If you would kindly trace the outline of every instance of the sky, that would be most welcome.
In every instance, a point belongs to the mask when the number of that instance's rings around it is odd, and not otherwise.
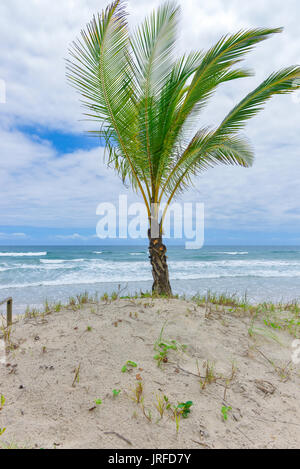
[[[91,128],[91,124],[83,120],[78,94],[67,84],[65,76],[65,60],[68,56],[68,47],[95,13],[107,5],[105,0],[25,0],[3,0],[0,4],[0,245],[103,244],[95,235],[99,217],[95,211],[101,202],[117,202],[120,194],[128,195],[129,203],[142,200],[124,185],[111,169],[106,168],[103,159],[103,148],[97,139],[86,136],[85,131]],[[254,147],[256,158],[253,168],[220,167],[211,169],[196,179],[195,184],[179,201],[205,203],[205,244],[242,244],[300,245],[300,93],[291,95],[274,97],[267,104],[265,110],[247,124],[244,132]],[[207,108],[199,117],[199,128],[208,125],[216,126],[235,104],[272,72],[284,67],[299,63],[299,34],[300,4],[295,0],[272,0],[244,2],[237,0],[185,0],[178,2],[182,8],[177,54],[196,49],[208,49],[224,34],[252,27],[284,27],[284,32],[267,40],[246,56],[245,64],[256,72],[254,77],[232,82],[221,86]],[[128,2],[129,22],[131,29],[137,24],[161,2],[151,0],[132,0]]]

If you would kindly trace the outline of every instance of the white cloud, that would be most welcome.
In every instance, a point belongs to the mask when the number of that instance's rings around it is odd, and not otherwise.
[[[19,238],[17,239],[24,238],[29,238],[27,237],[29,236],[24,233],[5,233],[1,232],[0,235],[0,239],[8,239]]]
[[[56,239],[67,240],[86,240],[90,238],[90,237],[83,236],[77,233],[75,233],[71,235],[56,235]]]
[[[113,201],[117,202],[119,193],[128,193],[131,200],[137,200],[131,190],[127,190],[112,170],[108,170],[103,162],[103,148],[86,151],[81,150],[68,154],[60,155],[46,142],[34,141],[18,132],[0,131],[1,153],[3,160],[8,163],[0,169],[0,203],[1,225],[13,225],[59,227],[75,227],[96,226],[97,221],[96,210],[98,204],[104,201]]]
[[[0,139],[5,143],[3,157],[9,161],[8,169],[2,167],[0,174],[0,187],[5,187],[5,191],[0,199],[1,224],[6,225],[61,227],[94,228],[97,223],[96,209],[99,203],[104,202],[118,203],[119,194],[127,194],[130,203],[141,199],[123,186],[121,182],[112,170],[107,169],[102,161],[103,149],[76,152],[58,156],[55,150],[46,143],[33,141],[17,132],[0,132]],[[212,169],[196,179],[194,188],[182,197],[181,201],[198,201],[205,202],[206,226],[222,229],[277,229],[281,227],[293,231],[300,230],[300,214],[299,210],[300,188],[295,172],[299,164],[299,157],[296,145],[286,149],[278,148],[276,144],[271,152],[265,154],[265,147],[257,147],[257,161],[252,169],[221,167]],[[75,233],[67,236],[75,237],[82,236]],[[288,152],[289,158],[283,156]],[[14,153],[14,159],[9,157]]]
[[[45,125],[65,131],[82,130],[81,111],[78,101],[78,95],[66,84],[64,59],[68,56],[68,47],[95,13],[110,3],[106,0],[63,0],[57,3],[50,0],[11,0],[0,4],[0,78],[5,80],[7,87],[7,104],[0,107],[8,123],[31,123],[35,125]],[[277,0],[242,2],[235,0],[212,0],[208,2],[199,2],[195,0],[181,0],[182,14],[178,52],[182,52],[188,49],[198,49],[207,48],[218,40],[221,35],[244,28],[256,26],[285,26],[285,33],[265,42],[249,55],[247,62],[255,68],[259,80],[275,69],[299,61],[298,13],[300,8],[296,0],[288,0],[283,3]],[[128,2],[129,20],[132,27],[161,2],[157,1],[133,0]],[[243,89],[249,89],[253,81],[246,80],[247,84],[234,84],[231,88],[231,94],[237,97]],[[291,106],[288,98],[284,104],[285,110]],[[268,118],[274,121],[272,113],[268,111]]]
[[[31,124],[37,127],[45,126],[50,130],[58,129],[65,132],[82,131],[86,124],[79,122],[81,111],[76,93],[66,84],[64,59],[67,55],[68,46],[95,12],[107,5],[108,1],[98,0],[63,0],[57,3],[50,0],[12,0],[0,3],[0,78],[6,81],[7,104],[0,104],[2,127],[0,131],[0,225],[22,225],[74,227],[95,226],[97,221],[95,211],[98,203],[112,199],[117,200],[119,193],[129,193],[132,201],[137,198],[122,186],[119,180],[102,162],[102,149],[59,155],[49,142],[31,138],[13,129],[18,124]],[[199,199],[206,204],[207,224],[212,227],[225,228],[243,227],[249,229],[261,227],[299,229],[299,190],[300,102],[288,96],[275,98],[267,104],[266,109],[247,126],[246,133],[254,144],[257,157],[254,167],[248,170],[237,168],[215,168],[196,180],[196,189],[187,193],[183,199]],[[256,77],[221,87],[211,104],[199,119],[199,126],[217,123],[231,107],[249,90],[272,71],[299,61],[299,19],[300,5],[294,0],[275,0],[244,2],[236,0],[212,0],[208,2],[193,0],[182,0],[182,22],[178,51],[209,47],[223,34],[254,26],[285,26],[285,32],[265,42],[249,55],[245,63],[256,70]],[[142,19],[159,1],[129,1],[130,22],[132,26]]]

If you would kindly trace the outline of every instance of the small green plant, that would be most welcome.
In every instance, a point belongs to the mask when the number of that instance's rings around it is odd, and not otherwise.
[[[265,325],[274,329],[276,329],[281,330],[283,328],[280,325],[275,323],[268,319],[264,319],[264,323]]]
[[[157,362],[159,368],[160,367],[162,363],[167,363],[168,361],[168,352],[171,350],[178,351],[180,350],[185,352],[187,347],[185,346],[187,345],[182,345],[177,343],[176,340],[167,341],[167,340],[163,338],[163,333],[167,323],[166,321],[160,332],[159,336],[154,345],[154,349],[157,353],[154,357],[154,358]]]
[[[162,396],[164,397],[164,401],[166,402],[166,408],[168,411],[171,407],[171,405],[167,396],[166,395]]]
[[[228,406],[222,406],[221,411],[222,416],[224,421],[227,421],[228,419],[228,414],[232,409],[232,407]]]
[[[74,306],[72,307],[76,306],[76,299],[74,297],[70,297],[69,300],[69,306]]]
[[[174,414],[175,421],[176,425],[176,431],[177,435],[179,432],[180,422],[181,414],[180,413],[175,411]]]
[[[0,397],[0,410],[1,412],[5,404],[6,400],[4,396],[4,395],[1,394]],[[0,436],[5,432],[6,428],[0,428]]]
[[[142,396],[140,400],[140,402],[143,414],[149,422],[152,422],[152,414],[150,410],[146,410],[144,404],[144,397]]]
[[[132,399],[138,404],[140,404],[142,402],[144,389],[143,390],[143,385],[141,381],[140,380],[133,391],[133,394]]]
[[[0,399],[0,411],[2,410],[5,404],[6,400],[4,396],[4,395],[1,394]]]
[[[87,291],[82,294],[78,295],[77,296],[78,304],[81,305],[87,304],[89,301],[89,296]]]
[[[116,301],[117,300],[119,296],[117,292],[112,292],[111,297],[111,301]]]
[[[50,311],[50,308],[48,300],[46,298],[44,305],[44,311],[47,315]]]
[[[193,404],[193,402],[191,401],[186,401],[188,402],[183,402],[178,404],[176,408],[177,413],[179,412],[182,416],[182,417],[186,419],[189,415],[191,411],[191,409],[190,409]]]
[[[39,316],[43,316],[47,313],[41,313],[35,308],[30,309],[28,305],[27,307],[24,316],[25,319],[35,319],[39,317]]]
[[[106,293],[105,293],[101,296],[100,300],[101,298],[101,301],[106,302],[108,302],[109,298],[108,294]]]
[[[178,350],[177,346],[176,341],[171,341],[171,343],[167,343],[163,342],[157,344],[157,349],[158,353],[154,356],[154,359],[158,361],[157,362],[158,366],[160,367],[162,363],[167,363],[168,361],[168,354],[169,350],[173,350],[177,351]]]
[[[197,361],[198,372],[200,380],[200,385],[202,390],[204,390],[208,384],[211,384],[217,381],[217,377],[215,373],[215,363],[208,360],[204,362],[203,367],[205,370],[205,374],[204,378],[201,378],[200,373],[198,362]]]
[[[101,399],[97,399],[94,401],[97,406],[101,405],[102,404],[102,400]]]
[[[188,402],[178,404],[177,408],[180,409],[181,409],[181,414],[183,418],[188,418],[189,415],[191,411],[190,407],[194,404],[193,403],[192,401],[186,401]]]
[[[62,308],[62,306],[61,302],[57,302],[59,303],[55,304],[54,308],[55,312],[60,312]]]
[[[252,315],[249,328],[248,329],[248,335],[251,337],[255,336],[254,335],[254,329],[255,321],[257,317],[258,313],[258,310],[253,314]]]
[[[91,332],[92,331],[92,327],[91,326],[87,326],[87,332]]]
[[[160,419],[162,419],[165,411],[167,407],[168,398],[166,396],[162,396],[156,395],[156,402],[155,406],[160,416]]]
[[[182,402],[177,404],[177,406],[173,406],[173,417],[175,421],[176,425],[176,432],[178,435],[179,430],[181,417],[187,419],[191,411],[191,409],[190,409],[194,402],[190,401],[185,401],[187,402]],[[167,409],[171,407],[169,403]],[[168,404],[168,397],[166,401]]]
[[[131,368],[135,368],[137,367],[137,363],[136,363],[132,361],[128,360],[124,366],[122,367],[121,371],[124,373],[131,370],[129,369]]]
[[[113,389],[112,394],[113,392],[113,397],[115,397],[119,396],[119,395],[121,392],[121,390]]]
[[[2,324],[0,328],[0,329],[2,333],[2,337],[5,342],[9,345],[11,341],[11,336],[12,328],[11,326],[7,327],[3,324]]]

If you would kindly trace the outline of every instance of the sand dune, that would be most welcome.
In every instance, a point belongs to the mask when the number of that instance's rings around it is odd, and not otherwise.
[[[0,428],[7,428],[0,438],[0,447],[12,446],[34,448],[290,448],[300,447],[299,368],[291,360],[293,337],[286,332],[278,330],[275,335],[258,320],[251,338],[248,332],[251,322],[250,316],[241,309],[209,305],[201,306],[181,300],[153,300],[149,298],[69,306],[59,312],[18,320],[11,329],[10,348],[0,364],[0,393],[7,399],[0,413]],[[159,367],[154,346],[164,325],[162,340],[174,345],[177,350],[169,350],[165,361]],[[185,418],[181,418],[177,433],[173,406],[192,400],[191,413]],[[167,396],[170,408],[164,410],[162,419],[157,409],[157,397],[167,406],[163,396]],[[128,366],[128,371],[122,372],[122,368],[128,360],[135,362],[137,367]],[[134,402],[133,396],[138,385],[140,394],[140,403]],[[205,380],[205,374],[210,375],[211,383]],[[113,397],[113,389],[121,392]],[[202,379],[198,376],[197,361]],[[97,398],[103,404],[95,405]]]

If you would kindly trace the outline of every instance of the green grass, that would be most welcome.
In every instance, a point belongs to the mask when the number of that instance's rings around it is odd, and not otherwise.
[[[249,306],[246,293],[243,297],[240,297],[236,294],[223,293],[219,294],[208,290],[206,295],[196,294],[190,299],[200,306],[209,303],[216,305],[225,306],[244,308]]]
[[[75,311],[82,308],[85,305],[96,305],[101,302],[110,303],[122,299],[128,300],[149,299],[177,299],[194,302],[199,307],[206,307],[206,317],[213,317],[215,313],[220,314],[230,314],[240,317],[248,316],[250,320],[248,332],[251,337],[257,335],[264,335],[276,340],[276,331],[286,331],[294,338],[300,338],[300,303],[296,300],[287,302],[282,301],[275,303],[271,301],[267,301],[256,304],[252,304],[248,301],[247,294],[240,296],[235,293],[216,293],[210,290],[205,294],[196,294],[189,299],[184,296],[175,295],[171,297],[153,295],[150,291],[141,291],[131,295],[122,295],[121,287],[119,286],[117,291],[110,293],[105,293],[99,298],[97,293],[90,295],[87,291],[70,298],[66,306],[59,302],[51,304],[45,299],[43,312],[36,309],[27,307],[24,317],[27,319],[33,319],[42,318],[54,311],[59,312],[65,307],[70,307]],[[168,350],[175,349],[172,340],[159,350],[156,358],[159,363],[166,359]],[[259,321],[259,327],[256,326]]]
[[[190,299],[199,306],[215,305],[217,307],[221,307],[221,312],[240,316],[241,314],[250,316],[251,320],[248,332],[251,337],[257,334],[268,336],[274,340],[278,340],[274,331],[286,331],[295,338],[300,338],[300,304],[296,301],[274,303],[273,301],[254,304],[249,303],[246,294],[240,298],[237,294],[231,294],[225,293],[219,294],[208,291],[206,295],[197,294]],[[258,329],[255,325],[256,320],[262,322],[265,328],[259,327]],[[266,329],[270,329],[269,334]]]

